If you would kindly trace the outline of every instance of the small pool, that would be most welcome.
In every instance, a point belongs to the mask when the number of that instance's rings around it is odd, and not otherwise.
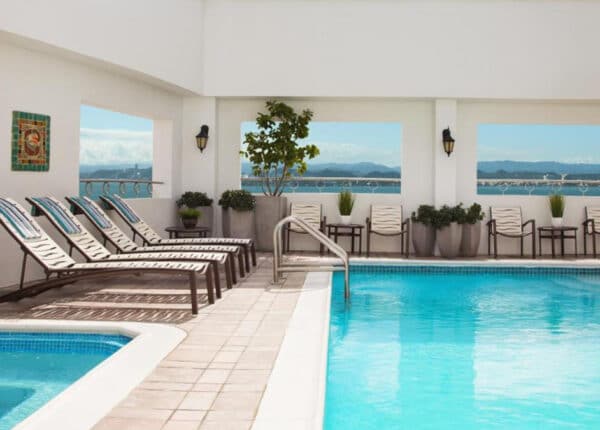
[[[0,332],[0,430],[9,430],[36,411],[85,374],[129,342],[132,338],[120,335],[64,333],[14,332]]]
[[[342,275],[336,272],[333,282],[324,427],[328,430],[349,429],[462,429],[600,429],[600,272],[595,270],[550,268],[422,267],[379,267],[361,266],[351,273],[352,302],[349,307],[344,304]]]

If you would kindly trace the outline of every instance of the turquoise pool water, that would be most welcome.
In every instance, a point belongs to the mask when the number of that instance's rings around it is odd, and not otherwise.
[[[329,430],[346,429],[462,429],[600,429],[600,274],[570,270],[521,270],[431,269],[356,269],[351,275],[351,306],[344,305],[342,276],[336,272],[333,283],[325,416],[325,428]]]
[[[42,333],[0,332],[0,430],[8,430],[18,424],[97,365],[130,341],[129,337],[114,335],[63,333]]]

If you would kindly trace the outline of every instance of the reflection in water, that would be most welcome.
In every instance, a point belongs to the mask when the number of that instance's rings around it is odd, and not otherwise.
[[[352,305],[345,310],[341,278],[336,275],[333,293],[325,425],[327,429],[368,429],[401,428],[419,429],[592,428],[600,419],[600,313],[595,304],[600,290],[600,278],[590,276],[434,273],[352,273]]]

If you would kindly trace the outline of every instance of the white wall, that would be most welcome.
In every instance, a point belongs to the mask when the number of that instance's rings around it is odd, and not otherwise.
[[[478,195],[476,185],[477,141],[477,126],[482,123],[531,124],[567,124],[600,125],[600,104],[584,103],[541,103],[459,102],[458,107],[458,128],[461,138],[456,140],[455,155],[457,162],[457,169],[460,173],[457,177],[457,201],[467,204],[478,201],[489,214],[489,206],[522,206],[524,219],[534,218],[538,225],[550,225],[550,213],[546,196],[486,195]],[[566,196],[565,224],[580,226],[584,219],[585,205],[600,206],[600,197],[588,196]],[[518,252],[519,240],[500,239],[499,252]],[[487,252],[487,237],[483,237],[480,252]],[[583,249],[582,232],[580,228],[578,235],[580,253]],[[544,252],[550,252],[550,242],[544,242]],[[573,241],[567,241],[567,249],[570,253],[573,248]],[[527,242],[526,251],[530,250],[530,242]],[[507,159],[512,155],[507,152]],[[550,152],[547,157],[553,158]]]
[[[367,1],[345,0],[206,0],[205,17],[205,94],[218,96],[382,97],[489,98],[512,99],[600,99],[600,56],[596,55],[600,29],[597,23],[600,12],[600,2],[560,0],[521,1],[503,0],[484,1],[466,0],[375,0]]]
[[[151,207],[145,202],[135,203],[159,230],[172,223],[175,213],[171,195],[179,193],[181,186],[178,175],[170,176],[173,170],[179,171],[180,162],[182,98],[152,86],[127,78],[37,52],[26,50],[0,40],[0,128],[5,134],[4,150],[0,152],[0,195],[12,197],[24,204],[24,196],[53,195],[59,197],[78,194],[80,105],[84,103],[157,120],[159,132],[163,123],[170,131],[170,135],[161,134],[162,143],[159,152],[167,145],[168,159],[156,159],[154,179],[165,181],[165,186],[157,188],[157,193],[168,198],[152,200],[161,208]],[[51,149],[50,170],[46,172],[11,172],[10,132],[13,110],[45,114],[51,116]],[[2,228],[0,240],[5,245],[0,252],[0,286],[17,282],[20,264],[20,251]],[[28,278],[39,276],[40,270],[28,272]]]
[[[203,76],[203,0],[51,0],[0,0],[0,30],[12,33],[144,74],[193,92],[201,92]]]
[[[420,203],[433,203],[433,131],[433,103],[429,101],[334,99],[287,100],[296,109],[310,108],[314,113],[313,121],[336,121],[397,122],[402,125],[402,160],[391,161],[391,164],[402,164],[402,194],[358,194],[353,215],[356,221],[364,222],[368,214],[370,204],[380,202],[391,202],[404,205],[407,217]],[[218,173],[217,196],[227,189],[240,189],[240,147],[241,135],[240,126],[243,121],[255,121],[257,112],[264,111],[264,99],[218,99],[218,141],[219,149],[217,167]],[[338,194],[297,193],[287,195],[291,201],[317,202],[322,203],[328,219],[333,221],[338,219],[336,199]],[[377,238],[381,245],[380,249],[395,250],[399,249],[399,241],[393,239]]]

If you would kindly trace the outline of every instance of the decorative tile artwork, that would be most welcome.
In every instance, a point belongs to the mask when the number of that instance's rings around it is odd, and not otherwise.
[[[50,147],[50,116],[16,111],[13,111],[12,134],[12,170],[23,171],[49,171]]]

